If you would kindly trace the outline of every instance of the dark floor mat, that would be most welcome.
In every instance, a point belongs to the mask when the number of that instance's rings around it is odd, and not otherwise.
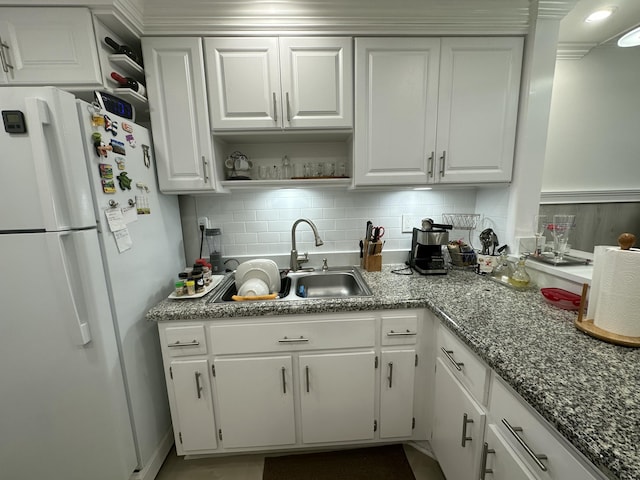
[[[416,480],[413,474],[402,445],[394,445],[308,454],[300,454],[265,458],[263,480]]]

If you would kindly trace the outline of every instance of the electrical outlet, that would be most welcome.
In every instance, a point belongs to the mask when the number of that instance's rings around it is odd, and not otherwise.
[[[420,228],[422,216],[415,214],[402,214],[402,233],[411,233],[414,227]]]
[[[208,217],[199,217],[198,220],[198,225],[199,227],[203,227],[206,229],[210,228],[210,225]]]

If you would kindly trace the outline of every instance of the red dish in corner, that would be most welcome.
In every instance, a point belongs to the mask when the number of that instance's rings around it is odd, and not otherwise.
[[[580,305],[581,297],[580,295],[558,288],[542,288],[541,293],[547,302],[557,307],[568,310],[578,310]]]

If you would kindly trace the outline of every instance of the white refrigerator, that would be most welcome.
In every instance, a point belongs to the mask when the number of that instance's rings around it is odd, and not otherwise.
[[[170,417],[156,325],[143,319],[147,309],[171,293],[175,274],[184,267],[184,251],[177,197],[164,196],[158,191],[149,132],[141,126],[76,99],[70,94],[51,87],[2,87],[0,93],[3,126],[0,130],[0,272],[0,477],[15,480],[119,480],[154,477],[173,442]],[[134,210],[121,215],[131,204]]]

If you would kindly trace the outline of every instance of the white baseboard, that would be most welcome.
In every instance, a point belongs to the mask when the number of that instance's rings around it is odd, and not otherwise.
[[[157,448],[143,469],[131,475],[130,480],[154,480],[156,477],[174,443],[174,437],[172,428],[170,428],[165,435]]]
[[[410,441],[406,442],[408,445],[422,453],[434,459],[435,459],[435,456],[428,441],[424,440],[425,441]]]

